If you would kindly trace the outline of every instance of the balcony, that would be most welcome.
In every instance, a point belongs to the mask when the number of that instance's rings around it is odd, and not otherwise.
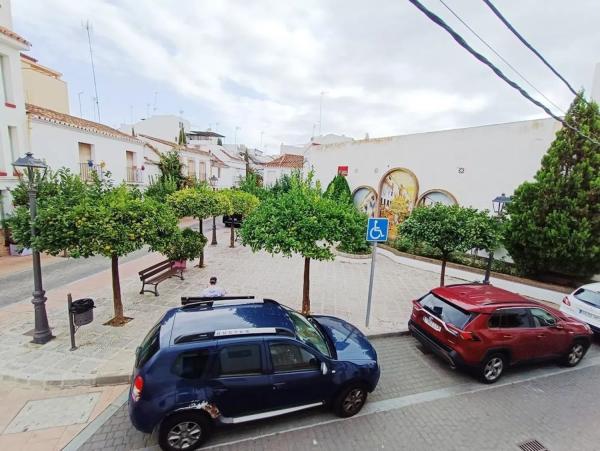
[[[126,170],[126,182],[129,183],[137,184],[142,183],[142,171],[136,167],[134,166],[132,167],[127,167]]]
[[[101,166],[99,165],[80,162],[79,165],[80,178],[84,181],[93,181],[93,173],[101,180],[104,174]]]

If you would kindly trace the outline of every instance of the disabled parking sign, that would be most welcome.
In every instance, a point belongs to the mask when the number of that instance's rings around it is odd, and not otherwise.
[[[369,218],[368,220],[366,241],[371,242],[383,242],[387,241],[388,237],[388,218]]]

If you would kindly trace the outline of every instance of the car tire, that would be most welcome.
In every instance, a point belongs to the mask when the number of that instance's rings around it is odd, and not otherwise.
[[[197,412],[190,411],[180,413],[167,417],[162,423],[159,429],[158,441],[162,450],[167,451],[194,450],[199,448],[209,437],[211,433],[211,422],[207,415]]]
[[[507,359],[505,354],[501,353],[492,353],[485,358],[481,365],[479,377],[481,381],[487,384],[491,384],[497,382],[501,378],[505,371],[507,364]]]
[[[361,410],[366,401],[368,393],[366,387],[362,384],[351,384],[342,389],[333,402],[333,410],[336,415],[342,418],[347,418],[353,416]]]
[[[570,346],[568,351],[563,357],[561,362],[563,366],[569,367],[573,367],[579,364],[585,355],[588,349],[589,345],[583,340],[575,340]]]

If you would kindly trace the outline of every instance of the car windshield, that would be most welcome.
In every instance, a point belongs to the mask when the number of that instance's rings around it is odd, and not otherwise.
[[[574,297],[579,300],[586,303],[596,307],[600,308],[600,293],[588,289],[580,288],[574,293]]]
[[[468,323],[471,318],[471,314],[462,310],[455,306],[445,301],[431,293],[429,293],[419,301],[423,308],[446,323],[451,324],[461,329]]]
[[[304,316],[293,310],[287,309],[288,313],[295,327],[298,338],[305,343],[325,355],[331,358],[331,354],[329,348],[325,339],[318,329],[315,328]]]

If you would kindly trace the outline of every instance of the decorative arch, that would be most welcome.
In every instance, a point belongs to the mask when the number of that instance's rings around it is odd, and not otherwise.
[[[399,167],[387,171],[382,177],[379,184],[379,201],[378,206],[379,212],[379,216],[389,218],[389,234],[390,238],[394,238],[396,234],[396,226],[405,220],[415,206],[417,201],[419,189],[419,183],[415,174],[410,169]]]
[[[436,203],[441,203],[445,205],[458,205],[458,201],[454,195],[448,191],[443,189],[431,189],[421,194],[418,199],[416,205],[419,206],[426,205],[430,205]]]
[[[370,217],[374,217],[377,213],[378,209],[378,195],[376,190],[370,186],[365,185],[361,185],[354,190],[352,194],[353,203],[358,210],[365,213]]]

